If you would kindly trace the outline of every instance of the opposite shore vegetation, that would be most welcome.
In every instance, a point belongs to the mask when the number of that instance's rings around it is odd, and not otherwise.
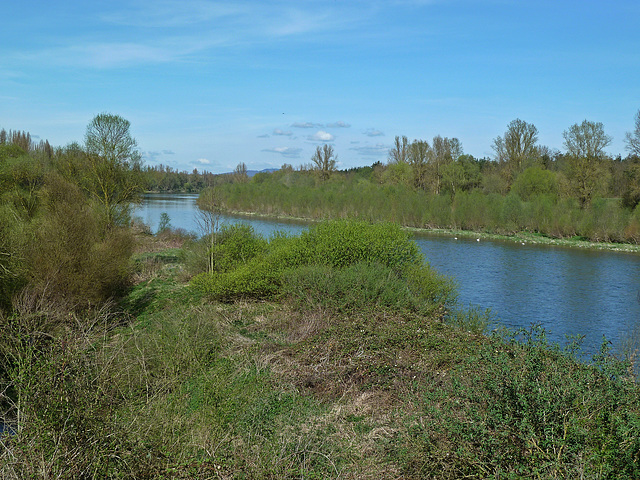
[[[606,342],[589,364],[579,361],[579,342],[549,346],[541,329],[484,334],[490,313],[458,306],[454,282],[430,268],[403,226],[481,231],[493,235],[521,235],[530,240],[608,241],[635,247],[640,236],[637,150],[623,160],[605,158],[606,134],[595,154],[578,149],[583,135],[604,135],[600,124],[578,123],[566,132],[567,153],[550,152],[536,145],[534,126],[515,120],[495,143],[497,162],[463,155],[458,140],[435,137],[432,143],[397,138],[389,163],[339,172],[331,148],[318,149],[311,165],[248,176],[243,164],[231,175],[213,176],[143,167],[126,119],[101,113],[88,125],[84,143],[56,149],[43,142],[35,146],[24,132],[0,132],[0,411],[6,433],[0,435],[0,477],[5,478],[452,478],[637,478],[640,474],[640,391],[632,371],[633,351],[624,358],[613,357]],[[199,190],[205,236],[197,239],[171,228],[167,221],[156,236],[131,223],[129,207],[144,190]],[[319,221],[301,236],[260,238],[247,226],[220,226],[219,213],[230,210],[302,217]],[[513,137],[519,135],[533,146],[518,153]],[[640,136],[640,116],[628,146]]]

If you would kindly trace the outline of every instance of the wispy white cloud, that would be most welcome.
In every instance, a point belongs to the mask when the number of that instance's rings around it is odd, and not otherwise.
[[[309,122],[295,122],[291,124],[291,127],[298,128],[315,128],[322,127],[322,125],[320,124]]]
[[[349,149],[355,151],[359,154],[363,156],[386,156],[390,148],[389,146],[381,144],[374,145],[367,145],[352,147]]]
[[[142,152],[142,158],[147,161],[155,162],[160,155],[160,152],[156,151],[144,151],[146,152]]]
[[[211,2],[203,0],[139,0],[123,4],[118,2],[96,17],[91,17],[91,32],[73,29],[54,47],[12,50],[11,54],[12,60],[59,65],[69,65],[93,68],[112,68],[132,65],[166,63],[183,60],[198,60],[206,58],[211,49],[245,46],[272,41],[280,41],[282,37],[308,35],[317,32],[324,34],[338,30],[351,23],[360,20],[354,9],[342,7],[325,8],[319,13],[318,9],[307,6],[292,8],[289,4],[261,2]]]
[[[334,135],[322,130],[321,130],[312,135],[307,138],[312,141],[329,142],[334,140],[335,139]]]
[[[369,128],[363,133],[366,135],[370,137],[384,136],[384,133],[381,131],[377,129],[373,128]]]
[[[170,150],[163,150],[161,151],[148,151],[142,152],[142,155],[143,159],[153,162],[154,162],[158,161],[158,157],[160,157],[163,155],[173,155],[176,153]]]
[[[335,28],[335,25],[331,25],[333,16],[326,8],[321,11],[311,9],[306,11],[298,8],[294,9],[289,9],[280,12],[280,17],[276,19],[268,29],[268,33],[278,36],[287,36],[303,34],[315,31]]]
[[[284,136],[291,136],[294,134],[290,131],[284,131],[280,129],[274,129],[273,134],[273,135]]]
[[[261,134],[263,135],[258,135],[257,138],[270,138],[270,135],[268,134]]]
[[[191,163],[197,164],[204,165],[210,165],[211,163],[211,161],[205,158],[200,158],[196,160]]]
[[[264,152],[278,153],[285,157],[290,158],[299,158],[302,151],[302,148],[290,147],[274,147],[270,148],[261,150]]]
[[[97,43],[81,45],[73,45],[23,54],[23,58],[48,64],[71,66],[77,66],[101,69],[153,63],[164,63],[177,60],[198,49],[198,47],[185,45],[172,47],[168,46],[155,46],[129,42],[115,42],[111,43]]]
[[[345,122],[341,121],[337,121],[337,122],[327,124],[327,127],[330,128],[349,128],[352,126],[351,125]]]

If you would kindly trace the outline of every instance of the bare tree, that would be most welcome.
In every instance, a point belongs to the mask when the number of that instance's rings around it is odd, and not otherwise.
[[[220,198],[218,193],[214,187],[208,187],[201,192],[197,200],[198,212],[196,219],[197,224],[203,235],[209,241],[208,262],[208,272],[215,272],[215,257],[218,234],[222,209]]]
[[[136,172],[140,171],[141,156],[137,148],[137,143],[130,133],[130,122],[120,116],[103,113],[94,117],[87,127],[85,138],[85,146],[87,154],[87,172],[82,182],[83,186],[104,209],[107,225],[116,224],[128,219],[131,203],[138,200],[141,188]]]
[[[427,141],[419,140],[414,140],[409,147],[408,160],[412,168],[413,178],[415,187],[421,189],[425,189],[427,185],[428,166],[433,154],[432,150]]]
[[[401,136],[403,137],[396,136],[394,146],[389,152],[388,163],[405,163],[408,161],[409,151],[409,147],[408,140],[406,136]]]
[[[509,180],[511,181],[528,166],[528,164],[539,156],[537,148],[538,134],[537,128],[533,125],[519,119],[514,119],[507,127],[505,134],[494,139],[492,147],[495,152],[496,159],[501,163],[506,163]]]
[[[311,159],[314,165],[314,170],[316,170],[322,180],[327,180],[336,169],[336,164],[337,156],[335,156],[333,148],[331,145],[325,144],[321,147],[317,145],[316,151]]]
[[[234,171],[234,175],[235,181],[243,183],[247,182],[248,179],[247,168],[246,164],[244,162],[240,162],[236,167]]]
[[[637,156],[640,156],[640,111],[639,109],[635,116],[635,127],[633,132],[627,132],[625,138],[625,143],[627,144],[627,148],[630,153]]]
[[[585,157],[592,160],[597,159],[601,159],[605,157],[604,148],[610,144],[612,140],[611,136],[605,134],[602,122],[593,122],[585,120],[580,124],[574,124],[567,130],[563,132],[564,144],[568,154],[575,157]]]
[[[450,138],[438,136],[433,138],[432,147],[432,154],[430,159],[429,168],[431,180],[433,184],[433,189],[436,194],[440,194],[443,174],[443,170],[445,166],[457,160],[463,153],[461,142],[456,138]]]

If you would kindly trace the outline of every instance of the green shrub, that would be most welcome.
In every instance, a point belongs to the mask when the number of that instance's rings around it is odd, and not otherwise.
[[[66,303],[70,306],[81,307],[98,304],[121,293],[128,283],[129,271],[129,260],[133,247],[133,238],[128,230],[115,227],[102,233],[96,213],[88,206],[81,189],[52,173],[47,178],[43,194],[43,214],[29,225],[30,232],[26,248],[26,275],[30,289],[55,301]]]
[[[362,262],[377,262],[400,272],[404,271],[410,267],[421,264],[423,259],[418,246],[410,237],[408,233],[404,231],[396,224],[388,223],[369,224],[365,222],[342,220],[322,222],[301,235],[302,241],[305,245],[309,257],[305,263],[310,264],[325,265],[340,268]]]
[[[255,236],[247,229],[238,230],[239,234],[231,236],[233,242],[224,241],[219,249],[230,252],[230,267],[212,274],[202,273],[192,279],[191,285],[211,297],[225,301],[241,298],[285,298],[299,309],[322,309],[343,313],[382,308],[395,311],[410,311],[425,314],[437,311],[442,318],[456,301],[455,284],[449,279],[432,270],[424,262],[418,246],[399,226],[392,224],[370,224],[358,221],[338,220],[318,224],[297,238],[279,234],[273,236],[267,246],[255,240]],[[247,242],[248,260],[232,253],[244,251],[242,242]]]
[[[458,295],[456,282],[449,277],[439,273],[426,264],[422,264],[414,266],[408,270],[406,277],[407,287],[416,300],[415,300],[419,312],[424,314],[429,313],[435,309],[438,309],[441,316],[445,315],[456,304]]]
[[[552,195],[556,195],[558,191],[558,184],[555,173],[549,170],[543,169],[539,167],[530,167],[523,171],[516,179],[511,188],[511,191],[519,196],[522,200],[526,201],[534,196],[547,194]]]
[[[232,270],[238,266],[246,263],[257,255],[264,252],[267,246],[267,242],[260,236],[255,233],[253,227],[247,224],[235,224],[233,225],[223,225],[217,237],[213,250],[215,262],[215,267],[218,272],[227,272]]]
[[[545,331],[538,326],[514,333],[503,333],[477,345],[474,353],[446,372],[446,380],[423,383],[423,417],[409,428],[404,450],[398,452],[400,460],[405,459],[403,474],[413,478],[638,478],[640,451],[640,417],[637,412],[637,386],[619,373],[625,370],[615,359],[606,353],[596,359],[596,367],[587,367],[573,355],[547,343]]]
[[[372,311],[383,309],[397,311],[414,310],[416,299],[406,287],[406,282],[400,279],[389,267],[376,263],[360,262],[341,269],[336,269],[323,265],[309,265],[284,272],[282,293],[298,310],[324,310],[341,313],[350,313]]]
[[[269,298],[275,295],[279,290],[280,282],[280,272],[271,268],[269,264],[261,260],[256,260],[239,266],[235,269],[227,272],[202,273],[194,277],[191,281],[192,286],[218,300],[229,301],[241,298]]]

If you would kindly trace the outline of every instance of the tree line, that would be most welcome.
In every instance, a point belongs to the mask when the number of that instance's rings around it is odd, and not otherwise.
[[[395,221],[412,227],[467,229],[509,234],[519,231],[528,231],[555,237],[581,237],[595,241],[640,242],[640,209],[636,208],[640,200],[640,110],[635,117],[635,127],[625,138],[628,154],[625,158],[609,156],[604,149],[612,142],[600,122],[584,121],[573,125],[563,132],[564,150],[560,151],[539,144],[537,127],[518,118],[508,124],[505,132],[492,141],[493,158],[478,158],[465,154],[460,139],[436,136],[431,141],[397,136],[385,162],[339,171],[336,166],[337,155],[331,145],[318,146],[310,162],[295,169],[286,163],[278,172],[257,174],[248,182],[229,182],[216,188],[222,205],[229,210],[248,211],[313,218],[348,216],[373,220]]]

